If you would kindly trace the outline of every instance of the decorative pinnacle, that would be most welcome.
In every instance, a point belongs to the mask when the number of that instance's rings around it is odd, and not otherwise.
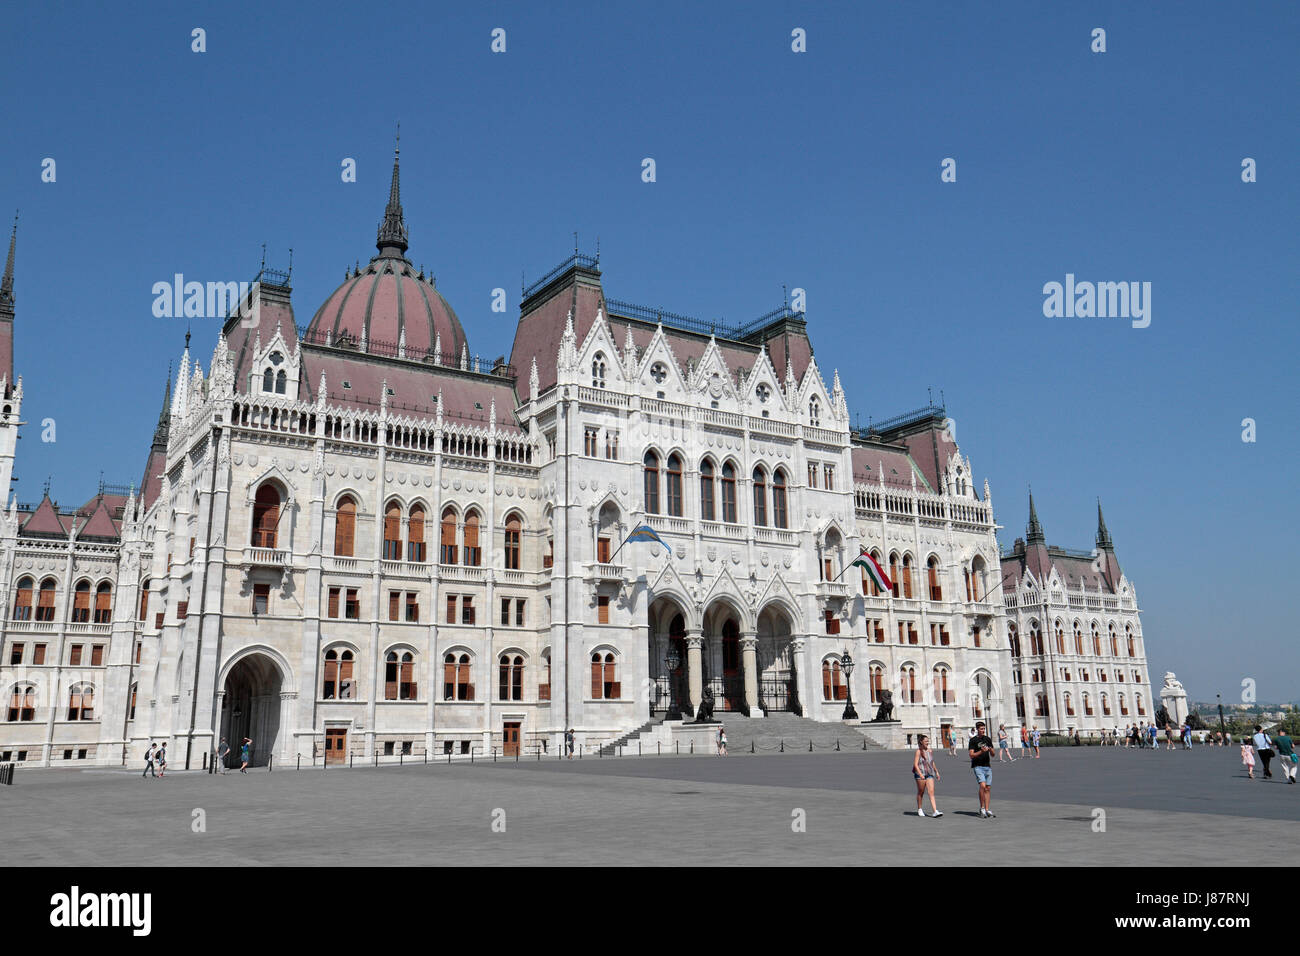
[[[1097,499],[1098,510],[1098,528],[1096,538],[1096,544],[1099,550],[1108,551],[1113,550],[1113,542],[1106,526],[1099,498]]]
[[[5,269],[0,284],[0,304],[12,306],[13,299],[14,263],[16,240],[16,232],[18,220],[18,214],[16,210],[12,229]]]
[[[1037,515],[1032,495],[1032,490],[1029,494],[1030,515],[1027,531],[1027,543],[1045,543],[1045,536]]]
[[[403,258],[408,246],[408,235],[400,199],[400,171],[399,167],[400,149],[400,122],[398,126],[390,193],[383,220],[379,228],[376,245],[381,255],[391,255]]]

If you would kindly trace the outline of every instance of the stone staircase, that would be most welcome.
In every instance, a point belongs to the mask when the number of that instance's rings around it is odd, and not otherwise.
[[[853,725],[822,722],[785,712],[772,712],[768,716],[751,718],[737,712],[714,712],[713,732],[716,736],[716,722],[721,722],[726,730],[729,754],[809,752],[810,743],[813,752],[843,751],[880,750],[886,749]],[[665,753],[669,752],[662,715],[636,730],[602,747],[600,753],[605,756],[636,755],[638,741],[644,741],[646,754],[656,753],[656,741],[665,740]],[[697,744],[695,750],[696,755],[714,753],[713,745],[702,747]]]

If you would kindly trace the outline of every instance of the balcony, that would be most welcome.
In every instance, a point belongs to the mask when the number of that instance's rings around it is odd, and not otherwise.
[[[623,583],[626,569],[626,565],[596,562],[585,565],[587,572],[584,578],[588,581]]]
[[[245,567],[269,567],[282,570],[289,564],[289,552],[285,549],[254,547],[245,547],[242,562]]]

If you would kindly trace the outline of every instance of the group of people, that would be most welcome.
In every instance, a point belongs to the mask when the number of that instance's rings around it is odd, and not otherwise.
[[[165,741],[160,745],[151,742],[144,756],[145,766],[142,777],[152,776],[156,778],[165,776],[167,762]],[[224,735],[216,752],[216,764],[221,774],[228,773],[226,766],[231,749]],[[250,760],[252,739],[245,737],[241,746],[239,772],[246,774]]]
[[[969,733],[966,749],[978,787],[979,813],[983,820],[997,817],[991,810],[991,787],[992,779],[991,758],[994,748],[993,740],[987,735],[985,722],[979,720]],[[941,779],[929,741],[929,735],[919,735],[912,768],[917,788],[917,815],[924,818],[923,799],[928,796],[933,817],[940,817],[944,814],[938,810],[935,795],[935,786]],[[956,731],[949,732],[950,748],[955,752]],[[1005,741],[1005,726],[1000,727],[1000,740]]]
[[[1254,779],[1254,771],[1257,757],[1262,766],[1262,774],[1260,779],[1271,779],[1273,775],[1269,764],[1275,756],[1279,758],[1279,765],[1288,784],[1295,784],[1300,756],[1296,752],[1292,738],[1283,729],[1271,737],[1257,723],[1254,727],[1254,736],[1248,740],[1243,739],[1241,743],[1241,758],[1249,778]]]

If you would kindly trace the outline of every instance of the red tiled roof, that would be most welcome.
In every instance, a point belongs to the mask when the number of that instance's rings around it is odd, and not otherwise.
[[[47,493],[35,511],[20,529],[23,534],[57,535],[65,538],[69,530],[64,523],[62,518],[56,511]]]
[[[854,482],[874,485],[879,483],[882,463],[884,470],[884,482],[887,487],[906,488],[910,490],[912,486],[913,463],[907,452],[883,445],[868,444],[860,445],[855,443],[851,448]],[[925,488],[925,476],[917,469],[917,487],[922,490],[931,490]]]
[[[120,532],[120,527],[118,522],[114,520],[108,499],[110,496],[101,495],[87,504],[96,506],[90,516],[78,533],[79,538],[90,537],[97,538],[114,539],[118,537]],[[125,503],[121,496],[111,496],[119,501],[118,507]]]

